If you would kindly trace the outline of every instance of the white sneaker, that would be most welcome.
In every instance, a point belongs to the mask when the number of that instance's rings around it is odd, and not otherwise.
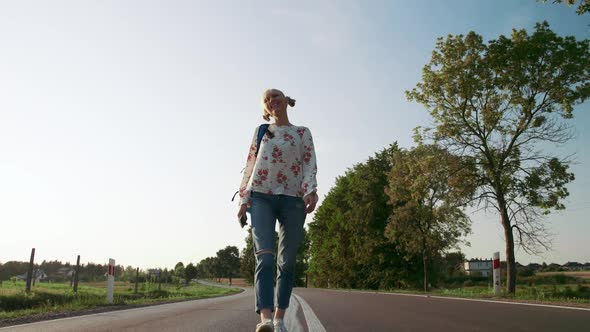
[[[277,332],[288,332],[285,326],[283,319],[275,319],[274,324],[274,331]]]
[[[255,332],[274,332],[273,323],[272,319],[265,319],[264,321],[258,324],[257,324]]]

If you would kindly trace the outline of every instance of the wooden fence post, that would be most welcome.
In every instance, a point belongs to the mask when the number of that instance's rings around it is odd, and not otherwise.
[[[160,269],[158,272],[158,291],[161,291],[161,276],[162,272]]]
[[[80,255],[77,256],[77,261],[74,278],[74,293],[77,293],[78,289],[79,274],[80,268]]]
[[[31,289],[31,283],[33,275],[34,261],[35,252],[35,248],[32,248],[30,259],[30,263],[29,268],[27,273],[26,288],[26,292],[29,293],[30,293]]]
[[[134,293],[137,294],[138,292],[138,283],[139,271],[139,267],[137,267],[136,270],[135,287]]]

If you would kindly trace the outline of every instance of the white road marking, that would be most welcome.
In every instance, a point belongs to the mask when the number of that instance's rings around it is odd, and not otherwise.
[[[302,332],[304,331],[303,327],[301,323],[297,318],[297,313],[299,309],[299,303],[292,293],[290,301],[290,305],[286,313],[284,320],[285,325],[288,331],[293,332]]]
[[[453,297],[439,296],[430,295],[414,294],[392,293],[374,291],[376,292],[365,291],[347,290],[343,290],[321,289],[326,291],[341,292],[354,293],[375,294],[379,294],[401,296],[432,298],[452,300],[468,301],[489,303],[506,304],[527,306],[542,307],[573,310],[590,311],[590,308],[571,307],[554,305],[542,304],[515,302],[495,300],[476,299],[466,298]]]
[[[304,299],[294,293],[293,295],[297,300],[301,306],[307,323],[308,329],[311,332],[327,332],[309,305]]]

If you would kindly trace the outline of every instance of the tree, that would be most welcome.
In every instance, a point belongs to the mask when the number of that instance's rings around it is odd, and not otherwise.
[[[187,283],[191,280],[197,277],[197,270],[196,266],[191,263],[189,263],[185,268],[185,278],[187,281]]]
[[[226,248],[219,250],[216,254],[217,261],[219,265],[219,272],[218,277],[225,277],[229,279],[230,285],[234,276],[238,275],[240,270],[240,266],[239,249],[234,246],[227,246]]]
[[[0,273],[0,280],[8,280],[13,277],[26,273],[28,269],[29,264],[28,262],[8,261],[1,266]]]
[[[178,262],[175,266],[174,271],[174,277],[176,277],[176,279],[175,283],[179,283],[181,279],[185,279],[185,268],[183,263],[182,262]]]
[[[309,265],[309,256],[310,242],[308,232],[305,228],[303,238],[298,250],[296,258],[295,271],[295,286],[298,287],[306,286],[307,272]]]
[[[393,166],[389,175],[389,185],[385,191],[390,199],[390,204],[397,207],[395,211],[390,217],[385,233],[388,238],[398,242],[410,256],[415,255],[420,255],[422,259],[423,271],[423,285],[424,291],[428,291],[428,262],[441,255],[443,251],[455,247],[462,237],[470,232],[470,220],[462,209],[472,197],[474,189],[474,165],[434,145],[421,145],[409,151],[403,150],[396,151],[394,155]]]
[[[507,287],[510,294],[515,292],[516,271],[514,251],[515,240],[526,252],[537,253],[550,247],[550,238],[541,218],[552,211],[565,209],[562,200],[569,195],[565,185],[575,178],[568,170],[569,160],[541,150],[551,144],[563,144],[571,137],[568,127],[562,119],[572,119],[574,106],[584,101],[590,94],[590,56],[588,40],[576,41],[574,37],[558,37],[546,22],[537,24],[532,36],[524,30],[514,30],[510,38],[502,36],[485,44],[477,33],[471,32],[466,36],[461,35],[438,39],[431,61],[423,69],[422,81],[411,91],[407,91],[407,97],[426,106],[434,120],[436,127],[423,129],[422,134],[455,153],[473,158],[478,168],[478,204],[484,209],[494,209],[499,213],[506,240]]]
[[[255,271],[256,261],[254,254],[253,243],[251,227],[249,227],[248,234],[246,238],[245,237],[246,245],[242,251],[240,257],[240,270],[242,275],[248,283],[253,284],[254,282],[254,275]]]
[[[212,257],[208,257],[202,260],[201,261],[197,266],[198,275],[202,278],[213,278],[215,277],[215,273],[213,265],[215,259]]]
[[[50,261],[43,260],[39,266],[39,268],[49,276],[54,278],[51,279],[55,279],[55,276],[58,270],[63,267],[68,267],[71,265],[68,263],[65,264],[58,260]]]
[[[79,281],[100,281],[104,280],[108,267],[106,264],[104,265],[90,262],[85,265],[81,265],[80,272]],[[115,273],[116,278],[121,275],[116,266]]]
[[[443,267],[446,277],[451,278],[457,274],[462,270],[461,268],[465,260],[465,256],[462,252],[458,251],[456,252],[450,252],[446,253],[443,262]]]
[[[168,270],[167,268],[162,269],[164,270],[159,269],[160,271],[160,276],[161,280],[165,283],[171,283],[172,281],[172,270]],[[141,271],[140,274],[141,276]],[[145,273],[144,274],[145,276]]]
[[[309,224],[310,253],[309,274],[312,284],[317,287],[336,287],[373,289],[398,287],[403,284],[414,284],[419,274],[416,260],[406,260],[407,256],[398,244],[387,239],[384,234],[388,219],[394,211],[384,190],[388,184],[388,175],[392,166],[392,156],[399,148],[394,144],[368,159],[365,163],[357,164],[344,175],[337,178],[335,184],[328,193],[314,216],[314,222]]]
[[[211,269],[213,277],[218,281],[216,282],[221,282],[221,278],[224,276],[223,267],[221,260],[217,257],[212,257],[211,262]]]
[[[579,5],[576,11],[577,15],[581,15],[585,13],[590,12],[590,0],[579,0]],[[553,3],[563,3],[568,5],[569,6],[576,5],[574,4],[578,1],[574,0],[552,0]],[[546,0],[538,0],[536,1],[541,1],[545,3],[548,1]]]
[[[136,269],[131,266],[127,266],[123,272],[120,279],[122,281],[134,281],[136,277]]]

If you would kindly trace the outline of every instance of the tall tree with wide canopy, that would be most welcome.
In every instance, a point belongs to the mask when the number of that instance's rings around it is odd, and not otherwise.
[[[569,6],[575,5],[577,1],[578,2],[578,6],[575,12],[579,15],[590,12],[590,0],[551,0],[552,3],[563,4],[565,4]],[[549,0],[536,0],[539,1],[546,2]]]
[[[552,145],[560,145],[571,139],[571,132],[565,121],[573,117],[574,107],[585,101],[590,94],[590,53],[588,40],[577,41],[574,37],[560,37],[550,29],[547,22],[537,24],[532,35],[523,30],[514,30],[510,37],[503,36],[485,43],[482,37],[475,32],[438,39],[430,61],[423,69],[422,81],[411,91],[407,91],[408,98],[427,106],[436,127],[424,129],[421,134],[455,153],[474,158],[478,169],[478,198],[482,208],[497,210],[506,239],[507,288],[510,293],[515,293],[516,270],[514,250],[515,243],[530,253],[538,253],[550,247],[550,239],[542,218],[551,211],[564,209],[563,199],[569,195],[565,185],[575,178],[569,170],[570,160],[551,149]]]

